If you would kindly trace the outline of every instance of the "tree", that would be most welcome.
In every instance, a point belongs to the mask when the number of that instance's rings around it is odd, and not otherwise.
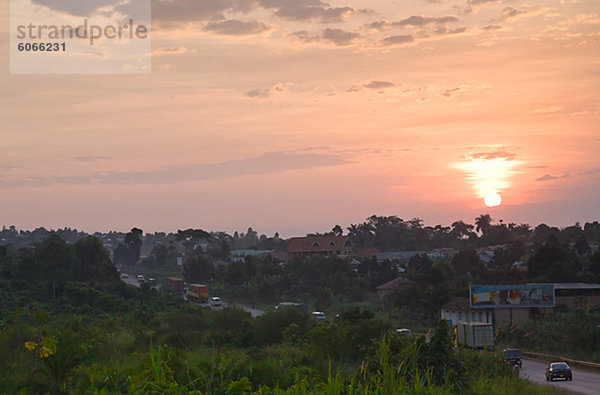
[[[140,258],[140,254],[142,243],[142,236],[143,232],[141,229],[133,227],[129,233],[125,236],[124,243],[129,249],[131,254],[130,258],[134,263],[138,262]]]
[[[473,276],[481,275],[484,271],[484,267],[475,250],[465,250],[461,251],[455,255],[452,259],[451,264],[455,271],[459,274],[469,274]]]
[[[100,282],[109,281],[118,281],[118,275],[113,264],[110,260],[110,256],[108,250],[103,246],[103,242],[99,239],[93,236],[89,236],[75,243],[72,247],[74,258],[73,278],[78,281],[96,281]]]
[[[473,231],[474,225],[464,223],[462,220],[460,220],[453,223],[452,222],[450,234],[455,240],[468,240],[472,239],[476,237],[476,235]]]
[[[341,236],[343,234],[343,230],[340,225],[335,225],[332,229],[332,234],[336,236]]]
[[[492,219],[490,215],[488,214],[483,214],[481,215],[475,219],[476,231],[477,232],[481,231],[484,236],[490,228],[491,226]]]
[[[52,301],[56,300],[57,288],[62,288],[63,285],[73,277],[73,264],[74,260],[71,248],[58,235],[51,233],[44,242],[38,245],[35,250],[34,257],[36,267],[41,277],[40,279],[48,281],[50,283],[52,291]]]
[[[554,264],[560,261],[567,261],[568,259],[566,250],[559,242],[556,236],[552,233],[550,233],[547,242],[538,248],[534,255],[529,259],[528,266],[528,275],[530,279],[546,274],[547,270]]]
[[[214,267],[206,255],[202,253],[201,249],[197,248],[186,260],[183,266],[183,275],[188,283],[200,283],[209,281],[214,275]]]

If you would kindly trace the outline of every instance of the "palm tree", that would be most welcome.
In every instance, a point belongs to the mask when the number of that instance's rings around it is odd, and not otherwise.
[[[491,228],[492,217],[488,214],[483,214],[481,215],[475,219],[476,228],[475,228],[478,233],[481,229],[482,234],[486,235],[487,231]]]

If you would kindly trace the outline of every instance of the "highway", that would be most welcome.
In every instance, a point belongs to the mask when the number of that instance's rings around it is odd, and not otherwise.
[[[250,307],[243,305],[229,304],[223,300],[222,306],[210,306],[209,303],[199,303],[193,302],[199,305],[206,307],[210,307],[213,310],[221,310],[228,307],[234,307],[241,308],[250,313],[252,317],[256,317],[264,314],[264,311],[258,309],[254,309]],[[140,287],[140,283],[137,280],[137,275],[130,275],[126,278],[121,277],[122,281],[128,284],[136,287]],[[159,284],[155,285],[155,289],[160,289],[162,285]]]
[[[562,389],[571,393],[580,394],[598,394],[600,391],[600,372],[594,372],[571,366],[573,378],[572,381],[557,380],[550,382],[545,379],[545,371],[548,364],[539,360],[523,359],[522,368],[519,376],[528,379],[539,384],[550,385]]]

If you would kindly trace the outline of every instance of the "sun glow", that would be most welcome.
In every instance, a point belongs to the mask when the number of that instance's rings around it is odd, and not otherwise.
[[[500,192],[510,187],[510,177],[518,172],[514,169],[523,163],[522,162],[514,160],[514,156],[504,152],[494,152],[490,153],[485,153],[473,154],[465,158],[454,166],[465,172],[465,179],[474,189],[477,197],[484,199],[484,203],[489,207],[499,206],[502,201]]]
[[[500,195],[496,192],[491,192],[484,197],[484,203],[485,203],[487,207],[493,207],[498,206],[501,204],[502,200]]]

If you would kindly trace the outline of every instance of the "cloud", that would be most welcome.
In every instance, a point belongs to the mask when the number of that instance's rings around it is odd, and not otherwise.
[[[396,46],[410,43],[414,42],[414,37],[411,35],[393,35],[395,36],[390,36],[380,40],[380,43],[385,46]]]
[[[252,98],[267,98],[271,96],[276,92],[283,92],[287,90],[293,84],[289,83],[284,83],[278,84],[270,88],[264,89],[254,89],[249,91],[245,93],[245,96]]]
[[[447,35],[458,34],[466,32],[468,29],[465,27],[461,27],[453,29],[450,29],[444,26],[442,26],[435,30],[435,34],[440,35]]]
[[[455,88],[447,89],[442,93],[442,96],[449,98],[451,98],[458,95],[459,94],[468,90],[471,88],[471,85],[465,84],[463,84]]]
[[[373,80],[365,84],[359,85],[353,85],[345,91],[350,93],[354,92],[358,92],[363,89],[367,89],[382,90],[388,88],[394,87],[396,85],[390,81],[377,80]]]
[[[332,43],[338,46],[346,46],[354,44],[355,40],[360,37],[360,34],[339,29],[333,29],[327,28],[317,34],[311,34],[305,30],[293,32],[291,35],[301,41],[307,43],[319,42],[324,41]]]
[[[355,39],[359,37],[359,33],[348,32],[341,29],[332,29],[328,28],[323,31],[321,36],[323,40],[331,42],[339,46],[344,46],[352,44]]]
[[[471,158],[476,159],[491,160],[500,158],[506,160],[514,160],[516,156],[515,154],[504,151],[492,151],[490,152],[485,152],[475,153],[470,155]]]
[[[551,7],[539,8],[541,7],[533,6],[526,5],[519,9],[516,9],[512,7],[505,7],[502,11],[502,17],[496,21],[504,21],[515,18],[520,17],[532,17],[536,16],[543,15],[551,11],[555,11],[556,9]]]
[[[454,16],[434,17],[426,17],[419,15],[415,15],[400,21],[394,22],[393,21],[392,26],[398,27],[407,26],[421,26],[434,23],[439,24],[450,22],[455,22],[459,20]]]
[[[8,189],[26,187],[47,187],[55,185],[84,185],[97,184],[120,185],[148,185],[203,181],[220,180],[236,177],[245,176],[273,174],[286,171],[326,167],[341,166],[351,162],[345,156],[330,152],[314,152],[310,150],[298,150],[287,152],[269,152],[250,158],[213,163],[182,165],[159,169],[92,174],[85,176],[61,176],[31,177],[19,179],[8,179],[0,177],[0,189]]]
[[[342,7],[330,8],[320,1],[283,1],[267,1],[260,1],[261,5],[266,8],[277,8],[275,15],[282,18],[294,21],[307,21],[313,19],[319,19],[323,23],[340,22],[357,12],[354,8],[348,7]],[[268,6],[274,3],[282,3],[273,7]],[[312,5],[306,3],[314,3]]]
[[[222,14],[233,13],[240,13],[247,14],[259,8],[273,10],[276,17],[293,21],[301,21],[318,20],[322,23],[335,23],[343,21],[352,15],[361,11],[348,6],[332,7],[320,0],[152,0],[153,17],[158,20],[164,22],[200,22],[224,18]]]
[[[174,55],[180,55],[185,53],[189,50],[185,47],[170,47],[168,48],[158,48],[153,50],[152,53],[153,56]]]
[[[499,25],[495,25],[492,24],[485,26],[480,29],[489,31],[498,30],[502,29],[502,26]]]
[[[559,179],[560,177],[553,176],[548,174],[546,174],[543,176],[535,179],[535,181],[547,181]]]
[[[245,96],[252,98],[258,97],[259,98],[266,98],[270,96],[271,96],[271,89],[265,89],[263,90],[256,89],[248,91],[245,95]]]
[[[96,11],[103,7],[110,6],[115,6],[119,4],[120,0],[32,0],[32,3],[47,7],[53,10],[80,17],[89,17]]]
[[[260,21],[250,21],[246,22],[232,19],[215,22],[209,22],[204,26],[203,30],[215,33],[221,35],[253,35],[262,33],[270,30],[273,28]]]
[[[551,114],[559,112],[563,110],[563,108],[559,106],[548,106],[550,107],[541,108],[533,110],[533,113],[536,114],[540,114],[544,115],[547,114]]]
[[[80,156],[78,157],[73,158],[73,159],[78,162],[91,162],[101,160],[110,159],[110,157],[106,156]]]
[[[395,85],[395,84],[389,81],[377,81],[375,80],[363,85],[363,87],[370,89],[382,89],[392,87],[396,86]]]
[[[399,21],[392,21],[392,22],[385,20],[375,21],[368,25],[368,28],[378,30],[382,30],[391,28],[395,27],[400,28],[409,26],[418,27],[433,24],[437,24],[441,25],[450,22],[457,22],[458,18],[450,15],[441,17],[427,17],[420,15],[414,15]]]
[[[496,3],[503,2],[503,0],[468,0],[467,3],[467,4],[472,5],[479,5],[492,3]]]

